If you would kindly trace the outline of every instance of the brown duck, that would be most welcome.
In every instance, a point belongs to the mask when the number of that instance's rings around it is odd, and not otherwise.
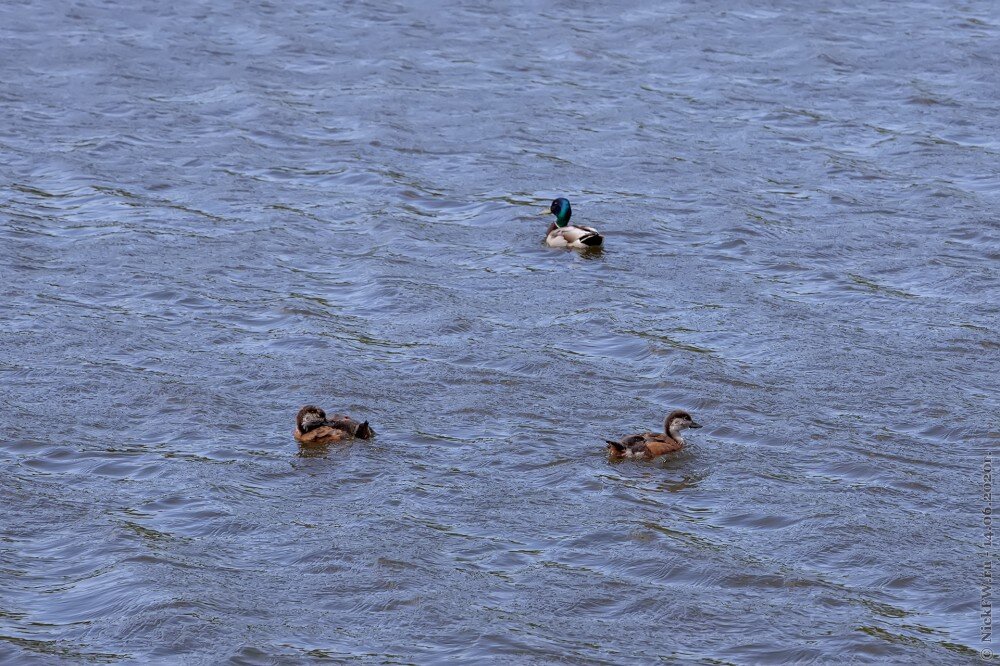
[[[682,449],[685,443],[680,433],[689,428],[701,428],[702,426],[692,420],[691,416],[686,411],[676,410],[668,414],[664,422],[664,433],[655,433],[649,432],[627,436],[623,438],[618,442],[607,440],[609,455],[615,459],[640,457],[647,460],[651,460],[662,455],[676,452]]]
[[[328,418],[323,410],[311,405],[301,407],[296,418],[296,429],[293,434],[295,438],[302,446],[321,446],[354,438],[369,439],[375,435],[367,421],[359,422],[347,416],[338,415]]]

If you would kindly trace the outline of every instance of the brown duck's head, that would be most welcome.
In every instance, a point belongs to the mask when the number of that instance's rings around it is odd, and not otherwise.
[[[681,410],[674,410],[667,415],[664,424],[664,432],[676,438],[684,430],[690,428],[701,428],[702,426],[694,421],[688,412]]]
[[[296,419],[296,424],[300,433],[304,434],[326,423],[326,416],[325,411],[313,405],[308,405],[301,408],[298,413]]]

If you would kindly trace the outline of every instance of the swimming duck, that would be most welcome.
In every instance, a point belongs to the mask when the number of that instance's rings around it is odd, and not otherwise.
[[[650,460],[659,456],[681,450],[685,443],[681,435],[682,431],[689,428],[701,428],[702,426],[695,422],[687,412],[682,410],[675,410],[668,414],[664,422],[664,433],[653,433],[649,432],[627,436],[617,442],[606,440],[610,456],[615,459],[640,457]]]
[[[603,245],[603,236],[592,227],[570,225],[568,224],[572,214],[570,203],[566,198],[556,198],[550,206],[550,212],[556,216],[556,221],[547,229],[546,244],[551,247],[567,247],[576,248],[599,247]]]
[[[300,409],[296,418],[296,429],[293,436],[299,443],[305,446],[320,446],[353,438],[369,439],[375,434],[369,425],[367,421],[359,422],[347,416],[335,415],[328,419],[323,409],[308,404]]]

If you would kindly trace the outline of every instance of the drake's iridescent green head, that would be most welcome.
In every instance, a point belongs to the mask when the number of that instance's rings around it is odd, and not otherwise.
[[[552,214],[556,215],[556,225],[559,227],[563,227],[568,224],[572,214],[570,203],[567,198],[557,198],[551,203],[550,210]]]

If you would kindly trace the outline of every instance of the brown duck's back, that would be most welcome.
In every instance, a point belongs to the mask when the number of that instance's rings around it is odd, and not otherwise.
[[[662,433],[647,432],[624,437],[617,443],[609,441],[609,451],[614,458],[639,457],[650,460],[659,456],[676,452],[683,448],[683,443],[676,440],[669,436]]]
[[[659,433],[644,433],[646,452],[646,456],[651,458],[679,451],[683,448],[683,444],[665,434]]]
[[[297,428],[294,432],[295,439],[301,444],[305,446],[322,446],[328,444],[345,440],[351,436],[349,433],[342,429],[329,426],[321,426],[303,434]]]
[[[338,414],[331,417],[327,418],[327,424],[335,428],[345,431],[352,436],[364,439],[368,439],[372,437],[374,432],[369,426],[367,421],[360,422],[348,416]]]

